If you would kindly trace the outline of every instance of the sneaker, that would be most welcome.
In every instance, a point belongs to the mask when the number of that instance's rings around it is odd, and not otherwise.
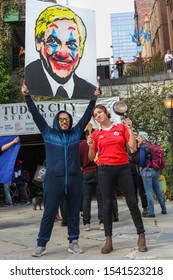
[[[90,231],[91,230],[90,225],[91,224],[88,224],[84,225],[84,230],[86,231]]]
[[[161,214],[167,214],[167,210],[163,210],[162,209]]]
[[[99,228],[100,230],[104,230],[104,224],[102,223],[100,223]]]
[[[74,254],[79,254],[83,253],[83,250],[79,247],[78,240],[74,240],[70,243],[69,244],[68,252],[70,252]]]
[[[46,254],[46,247],[38,246],[37,245],[35,252],[33,252],[32,256],[35,257],[39,257],[45,254]]]
[[[25,206],[30,205],[30,202],[28,200],[25,204]]]

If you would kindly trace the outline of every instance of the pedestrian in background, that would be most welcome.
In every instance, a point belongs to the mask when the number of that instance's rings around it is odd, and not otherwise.
[[[128,150],[129,157],[129,161],[131,169],[134,184],[135,190],[136,200],[138,203],[138,193],[141,201],[142,209],[143,207],[142,216],[145,217],[147,213],[147,198],[143,182],[142,177],[141,177],[139,168],[140,150],[138,146],[137,149],[135,151],[131,150],[132,151]]]
[[[120,58],[122,57],[118,57],[118,59],[115,64],[117,69],[119,78],[122,78],[123,76],[123,70],[125,62]]]
[[[164,61],[166,66],[166,70],[172,70],[172,68],[173,56],[171,52],[170,54],[170,50],[167,50],[167,52],[164,57]]]
[[[149,140],[148,133],[143,131],[140,131],[137,138],[140,149],[140,157],[139,164],[140,170],[144,185],[147,197],[147,201],[148,205],[147,210],[147,214],[144,216],[150,218],[155,217],[154,208],[154,203],[153,190],[159,202],[161,209],[161,214],[167,214],[166,204],[165,203],[165,199],[159,186],[159,179],[160,171],[156,170],[152,167],[147,168],[147,164],[148,160],[152,161],[152,157],[150,149],[146,144]]]
[[[13,207],[12,197],[11,196],[10,192],[10,188],[12,181],[12,177],[11,175],[11,180],[8,182],[4,183],[4,180],[0,178],[0,182],[2,182],[4,187],[5,198],[5,202],[4,206],[7,207]],[[12,141],[11,141],[8,143],[1,146],[0,147],[0,155],[4,152],[11,148],[12,146],[16,144],[20,141],[19,137],[14,138]],[[13,174],[13,169],[12,172]],[[2,165],[2,162],[1,163]]]
[[[147,249],[145,238],[145,232],[141,215],[136,199],[135,194],[134,185],[129,163],[128,154],[126,150],[125,144],[127,144],[131,150],[136,150],[136,140],[133,132],[131,119],[127,118],[126,117],[125,124],[110,121],[111,115],[103,105],[98,105],[92,110],[92,115],[96,121],[100,124],[100,128],[92,133],[92,136],[88,138],[87,142],[89,146],[89,156],[90,160],[95,160],[98,170],[98,178],[103,198],[104,216],[104,223],[106,242],[104,246],[101,250],[101,253],[106,254],[110,253],[113,249],[112,240],[112,198],[114,194],[114,189],[113,182],[116,182],[118,186],[122,189],[135,226],[139,235],[137,244],[139,252],[145,252]]]
[[[22,160],[18,159],[16,162],[16,164],[14,170],[14,178],[13,185],[17,187],[19,196],[18,195],[18,199],[17,203],[19,206],[22,202],[22,198],[24,201],[26,206],[30,204],[29,198],[26,189],[27,185],[29,181],[29,174],[23,165],[23,164]]]
[[[90,161],[88,157],[88,154],[89,148],[86,140],[89,134],[89,130],[85,130],[85,137],[86,139],[80,142],[80,155],[81,165],[83,176],[83,218],[84,230],[88,231],[92,228],[90,228],[91,218],[91,206],[93,195],[96,194],[96,197],[98,209],[98,214],[99,228],[100,230],[104,230],[103,219],[103,203],[102,196],[98,182],[97,173],[97,166],[94,161]],[[94,129],[92,129],[93,133]]]

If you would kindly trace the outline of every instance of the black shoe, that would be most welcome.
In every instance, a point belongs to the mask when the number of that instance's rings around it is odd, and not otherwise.
[[[66,222],[61,222],[60,226],[63,227],[69,226],[68,225],[68,223]]]
[[[117,216],[112,218],[112,222],[118,222],[119,221],[119,217]]]
[[[146,217],[146,216],[148,213],[147,208],[143,208],[142,217]]]
[[[163,210],[162,209],[161,214],[167,214],[167,210]]]
[[[154,212],[153,214],[148,214],[148,213],[144,216],[150,218],[152,217],[153,219],[155,216]]]

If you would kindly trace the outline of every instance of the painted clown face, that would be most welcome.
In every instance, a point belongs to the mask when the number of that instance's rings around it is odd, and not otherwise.
[[[67,82],[78,65],[80,60],[80,47],[79,36],[77,26],[73,21],[69,20],[58,20],[49,25],[46,30],[44,36],[42,43],[37,43],[37,49],[40,53],[41,59],[43,62],[44,66],[51,76],[59,83],[63,84]]]

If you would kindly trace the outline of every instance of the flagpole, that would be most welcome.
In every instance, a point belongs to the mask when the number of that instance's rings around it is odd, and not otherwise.
[[[134,0],[134,6],[135,10],[134,19],[136,20],[136,24],[137,38],[137,47],[139,47],[140,50],[141,45],[139,30],[139,17],[137,9],[136,0]],[[142,77],[143,73],[142,58],[141,54],[142,52],[143,51],[139,50],[136,51],[139,53],[139,73]]]

